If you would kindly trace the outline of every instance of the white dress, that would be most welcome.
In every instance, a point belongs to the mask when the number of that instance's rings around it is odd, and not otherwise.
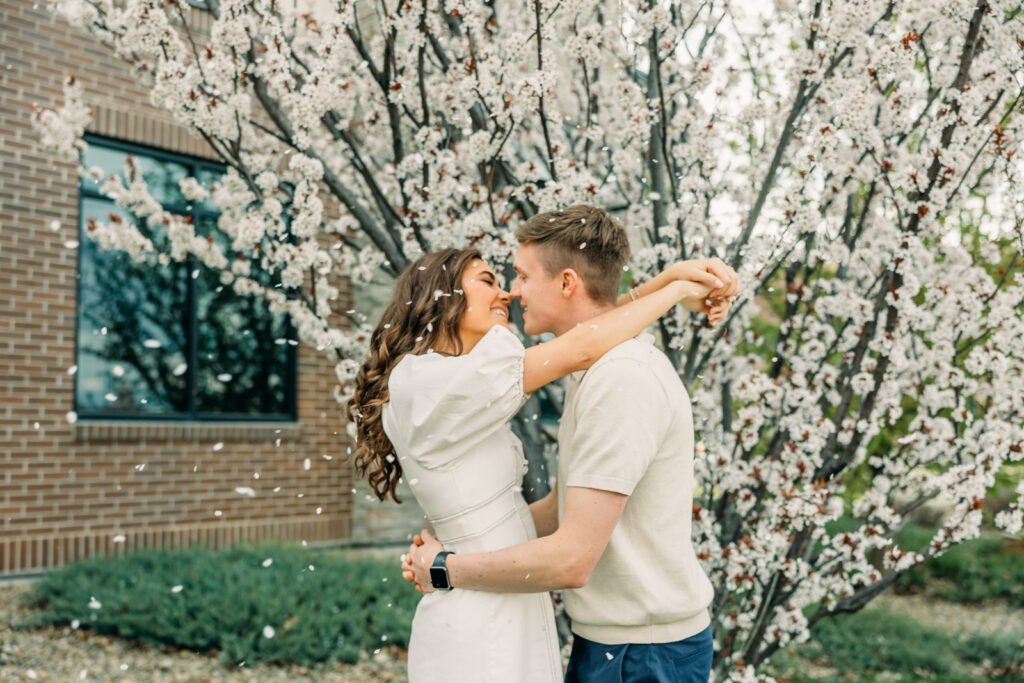
[[[468,354],[450,357],[434,353],[406,356],[393,368],[389,381],[390,400],[383,408],[382,423],[403,469],[403,474],[444,548],[463,553],[492,551],[535,539],[536,529],[520,488],[526,466],[521,444],[509,428],[509,421],[526,400],[523,390],[524,347],[514,334],[502,326],[494,326]],[[427,593],[421,600],[414,616],[408,656],[409,683],[455,682],[524,683],[561,682],[562,672],[552,606],[548,593],[492,593],[459,589]]]

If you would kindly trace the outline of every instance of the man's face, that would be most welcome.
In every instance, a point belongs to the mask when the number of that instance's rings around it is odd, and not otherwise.
[[[560,333],[565,319],[565,299],[562,295],[561,279],[548,275],[539,257],[538,248],[534,243],[519,244],[513,265],[517,276],[510,289],[511,297],[519,299],[523,310],[524,334],[535,335],[547,332]]]

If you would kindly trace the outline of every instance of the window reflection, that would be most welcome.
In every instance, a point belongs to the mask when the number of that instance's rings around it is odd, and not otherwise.
[[[103,251],[86,234],[91,219],[108,223],[111,213],[134,223],[163,252],[166,238],[163,231],[152,232],[123,209],[98,194],[98,184],[83,177],[81,187],[79,288],[75,408],[81,417],[133,417],[211,419],[237,418],[292,419],[294,415],[295,360],[293,346],[285,341],[292,332],[284,315],[271,315],[264,300],[235,294],[229,285],[221,284],[220,275],[192,262],[161,266],[152,262],[136,263],[125,252]],[[227,246],[231,241],[216,228],[217,216],[208,202],[189,205],[180,192],[179,181],[191,175],[208,189],[223,171],[207,164],[165,159],[133,150],[152,194],[169,210],[190,215],[200,232]],[[84,163],[121,176],[127,150],[92,139]]]
[[[264,301],[251,297],[240,297],[220,281],[219,274],[202,269],[196,281],[197,317],[198,321],[196,411],[247,414],[267,414],[281,411],[289,402],[286,379],[289,371],[288,327],[284,317],[270,314]],[[201,234],[212,235],[223,248],[230,241],[215,228],[215,219],[209,218],[200,222],[197,228]]]

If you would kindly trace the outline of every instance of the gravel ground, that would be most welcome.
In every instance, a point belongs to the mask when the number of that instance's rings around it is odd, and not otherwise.
[[[316,681],[354,683],[406,683],[405,652],[397,648],[386,648],[354,665],[337,664],[329,667],[309,668],[294,665],[277,667],[264,665],[226,668],[220,664],[217,654],[202,654],[170,648],[156,649],[63,626],[28,630],[14,630],[11,625],[25,619],[29,613],[21,604],[21,596],[30,589],[25,584],[0,584],[0,681],[154,681],[180,683],[200,683],[214,681]],[[1024,611],[1001,603],[978,606],[968,606],[938,601],[915,595],[903,596],[885,593],[869,605],[905,614],[923,623],[963,633],[1024,633]]]
[[[217,681],[257,682],[312,681],[355,683],[406,683],[405,651],[389,647],[356,665],[337,664],[329,667],[308,668],[295,665],[277,667],[264,665],[227,668],[220,664],[217,654],[201,654],[172,648],[156,649],[67,627],[49,627],[32,630],[14,630],[11,625],[25,619],[29,613],[21,605],[21,596],[30,589],[23,585],[0,584],[0,681],[102,681],[190,683]]]

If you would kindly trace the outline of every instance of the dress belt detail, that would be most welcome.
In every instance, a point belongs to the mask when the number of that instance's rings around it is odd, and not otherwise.
[[[519,511],[522,499],[515,494],[514,489],[516,484],[512,483],[487,499],[470,507],[451,515],[429,520],[434,527],[436,537],[442,543],[453,543],[481,536],[494,528]]]

